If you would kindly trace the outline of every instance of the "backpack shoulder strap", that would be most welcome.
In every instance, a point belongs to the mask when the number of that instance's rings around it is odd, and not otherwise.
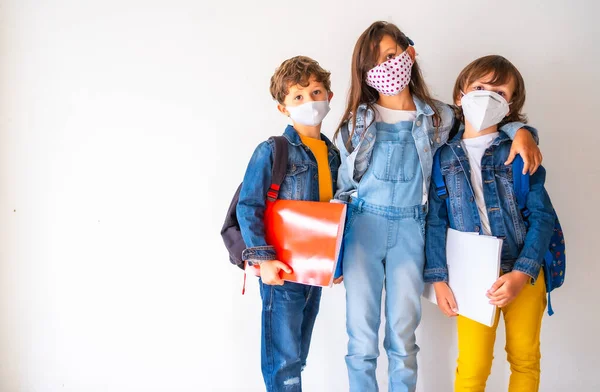
[[[441,167],[440,156],[442,148],[438,148],[436,152],[433,157],[432,170],[432,181],[434,182],[436,193],[441,200],[447,199],[448,194],[444,178],[441,171]]]
[[[288,155],[288,140],[283,136],[275,136],[270,138],[274,143],[274,159],[272,169],[272,182],[267,193],[267,201],[274,202],[278,197],[280,187],[285,177],[287,171]]]
[[[451,140],[457,135],[460,129],[461,124],[461,120],[455,117],[453,117],[453,124],[449,132],[448,140],[450,141]]]
[[[527,217],[528,213],[526,214],[527,209],[526,207],[527,197],[529,190],[529,173],[525,174],[522,174],[524,166],[523,160],[521,156],[517,155],[514,160],[512,164],[513,178],[513,185],[516,198],[520,209],[524,215],[524,217]]]

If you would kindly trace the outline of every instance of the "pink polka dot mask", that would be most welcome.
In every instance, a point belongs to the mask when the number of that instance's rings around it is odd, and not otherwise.
[[[367,85],[374,88],[381,94],[388,96],[392,96],[397,94],[406,88],[410,81],[413,62],[406,49],[403,53],[373,68],[367,72],[366,81]]]

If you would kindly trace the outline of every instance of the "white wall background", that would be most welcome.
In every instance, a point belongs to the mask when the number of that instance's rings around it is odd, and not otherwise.
[[[189,0],[0,0],[0,392],[262,391],[259,348],[260,304],[256,282],[250,281],[246,297],[240,296],[242,273],[229,265],[218,233],[226,209],[255,145],[270,135],[280,133],[286,123],[267,94],[270,75],[283,60],[297,54],[312,56],[332,72],[333,109],[324,124],[324,131],[331,136],[340,117],[348,87],[351,52],[357,37],[371,22],[380,19],[396,22],[415,42],[428,83],[440,99],[448,100],[456,75],[470,60],[492,52],[507,56],[523,73],[528,89],[527,113],[539,131],[549,177],[547,184],[567,235],[570,262],[566,285],[554,295],[556,315],[544,320],[542,391],[599,391],[598,283],[598,209],[600,174],[597,94],[599,86],[598,3],[592,0],[416,1],[232,1],[204,2]],[[304,381],[305,391],[347,391],[345,363],[344,290],[338,287],[325,291]],[[420,392],[451,391],[455,354],[454,324],[426,303],[420,332]],[[506,391],[508,376],[501,331],[488,391]],[[382,390],[386,390],[384,357],[379,372]]]

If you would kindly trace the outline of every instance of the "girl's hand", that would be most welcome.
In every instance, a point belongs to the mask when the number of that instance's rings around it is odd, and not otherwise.
[[[487,297],[490,298],[490,304],[500,307],[506,306],[514,300],[531,278],[529,275],[519,271],[513,271],[503,275],[495,282],[487,293]]]
[[[333,283],[337,285],[338,284],[340,284],[343,280],[343,276],[341,276],[333,280]]]
[[[529,173],[533,174],[536,172],[542,161],[542,154],[530,132],[522,128],[517,131],[517,132],[513,141],[508,159],[505,163],[505,165],[510,165],[517,154],[520,154],[524,163],[524,169],[523,174]]]
[[[436,282],[433,284],[435,292],[438,306],[443,313],[449,317],[453,317],[458,315],[458,310],[454,296],[451,289],[446,282]]]
[[[283,285],[284,283],[280,276],[280,271],[282,270],[288,273],[292,272],[291,268],[286,264],[278,260],[271,260],[260,263],[260,273],[261,279],[264,284],[271,285]]]

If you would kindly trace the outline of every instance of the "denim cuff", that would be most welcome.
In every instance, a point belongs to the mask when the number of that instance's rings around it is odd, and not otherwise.
[[[248,261],[249,265],[257,265],[264,261],[268,261],[276,259],[276,254],[275,250],[273,246],[256,246],[258,247],[246,248],[242,253],[242,258],[244,261]]]
[[[530,126],[525,124],[523,124],[520,129],[522,128],[528,130],[531,134],[535,142],[539,145],[539,137],[536,128]]]
[[[431,268],[429,269],[425,269],[424,274],[424,279],[425,283],[445,282],[448,283],[448,272],[447,268]]]
[[[521,272],[529,275],[532,279],[531,283],[534,284],[539,274],[541,268],[541,264],[536,260],[525,258],[518,258],[512,270]]]

